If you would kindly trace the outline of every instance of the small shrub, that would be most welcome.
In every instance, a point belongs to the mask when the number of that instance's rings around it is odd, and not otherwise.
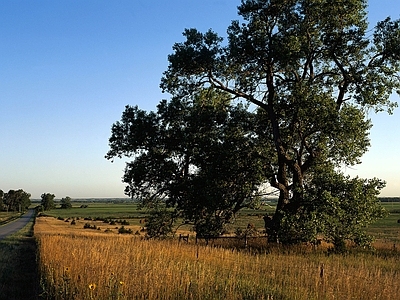
[[[165,238],[172,234],[172,230],[174,219],[173,213],[164,209],[165,210],[156,210],[151,212],[146,224],[147,230],[147,236],[150,238]]]
[[[235,230],[235,235],[240,238],[252,236],[258,236],[259,234],[254,224],[249,223],[247,226],[247,228],[245,230],[238,228]]]
[[[118,233],[123,234],[132,234],[132,230],[130,229],[126,229],[123,225],[122,227],[118,229]]]
[[[96,225],[92,225],[89,223],[85,223],[83,228],[86,229],[97,229],[97,226]]]

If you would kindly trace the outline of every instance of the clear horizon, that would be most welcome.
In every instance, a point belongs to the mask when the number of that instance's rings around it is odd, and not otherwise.
[[[183,41],[182,31],[186,28],[196,28],[203,32],[211,28],[225,38],[226,30],[232,20],[239,19],[236,8],[241,1],[217,0],[188,1],[184,0],[158,1],[153,0],[121,1],[90,0],[82,1],[18,0],[14,1],[3,1],[0,10],[0,54],[0,107],[1,119],[0,134],[2,138],[0,149],[0,189],[7,193],[10,189],[22,189],[32,195],[32,199],[40,199],[41,193],[53,193],[58,200],[69,195],[72,199],[85,198],[126,198],[121,180],[126,159],[116,160],[112,163],[104,158],[108,150],[108,141],[113,123],[119,120],[126,105],[138,105],[141,109],[154,110],[161,99],[168,99],[169,95],[161,93],[159,85],[162,74],[168,66],[167,57],[171,52],[174,43]],[[378,177],[387,181],[387,186],[381,193],[381,197],[400,197],[400,163],[397,158],[397,151],[400,147],[400,137],[396,135],[396,128],[400,128],[400,107],[390,116],[384,113],[370,115],[374,126],[371,131],[371,149],[362,159],[362,164],[344,170],[348,175],[366,178]],[[370,27],[389,16],[395,19],[400,18],[400,0],[370,0],[368,11]],[[393,96],[392,100],[399,103],[399,97]]]

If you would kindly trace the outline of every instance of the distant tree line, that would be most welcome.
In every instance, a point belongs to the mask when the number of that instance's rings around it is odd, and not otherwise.
[[[400,202],[400,197],[379,197],[379,200],[382,202]]]
[[[31,194],[26,192],[21,189],[16,190],[10,190],[6,193],[2,190],[0,190],[0,211],[5,211],[9,212],[14,211],[23,211],[29,208],[31,204],[31,199],[30,201]],[[42,210],[49,210],[53,209],[57,206],[54,201],[56,195],[49,193],[43,193],[41,196],[41,206]],[[68,195],[60,200],[61,209],[68,209],[72,208],[71,199]]]
[[[10,190],[6,193],[4,193],[1,189],[0,192],[0,210],[3,211],[22,211],[28,209],[28,208],[31,204],[31,199],[30,201],[31,194],[28,193],[21,189],[17,189],[19,190]]]

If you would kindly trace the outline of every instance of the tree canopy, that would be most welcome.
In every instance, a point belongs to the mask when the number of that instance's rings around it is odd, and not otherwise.
[[[157,108],[157,112],[145,112],[136,107],[127,106],[120,121],[114,124],[110,141],[111,150],[106,154],[109,159],[119,155],[134,156],[134,160],[126,165],[124,180],[127,184],[126,193],[132,197],[141,200],[143,204],[157,205],[160,200],[168,206],[177,208],[175,217],[182,217],[196,225],[198,232],[208,230],[202,225],[207,219],[207,224],[212,224],[216,231],[222,231],[224,224],[229,221],[236,212],[245,207],[253,207],[258,204],[260,185],[265,181],[263,169],[268,157],[267,149],[262,145],[263,140],[258,139],[255,130],[258,119],[241,104],[233,105],[224,92],[204,90],[200,95],[190,101],[173,100],[169,102],[161,101]]]
[[[371,110],[392,112],[396,105],[389,100],[391,93],[400,91],[399,69],[400,47],[400,21],[388,18],[378,23],[372,32],[368,31],[367,2],[362,0],[333,1],[321,0],[242,0],[237,10],[243,21],[233,21],[227,31],[227,41],[211,30],[202,33],[195,29],[186,29],[184,33],[185,41],[174,45],[172,54],[168,55],[169,65],[161,80],[161,88],[172,96],[171,103],[193,103],[207,91],[208,95],[224,95],[227,105],[217,111],[234,109],[237,102],[247,103],[246,109],[241,111],[243,118],[233,126],[239,129],[248,121],[250,125],[248,132],[208,153],[209,148],[185,145],[179,150],[196,149],[212,162],[213,171],[205,172],[208,176],[222,167],[224,174],[229,174],[225,168],[233,162],[234,174],[250,174],[243,183],[229,177],[213,188],[215,181],[201,176],[207,165],[200,163],[195,177],[204,185],[204,193],[189,195],[194,189],[185,190],[185,186],[179,185],[170,196],[184,194],[191,207],[212,190],[212,195],[206,207],[213,207],[216,198],[231,199],[223,191],[224,183],[236,194],[243,187],[245,196],[252,194],[264,181],[278,192],[279,198],[276,211],[266,228],[270,239],[291,242],[310,240],[321,234],[339,246],[345,238],[360,243],[365,240],[360,229],[383,215],[376,196],[386,183],[378,179],[351,178],[340,173],[341,166],[357,164],[370,145],[369,132],[372,125],[367,115]],[[143,112],[133,108],[127,108],[120,123],[114,123],[108,157],[126,155],[135,158],[125,171],[124,181],[130,184],[145,180],[148,192],[158,191],[175,176],[184,170],[186,155],[180,156],[181,167],[175,170],[176,160],[160,163],[165,155],[164,149],[159,142],[163,138],[171,142],[168,130],[160,132],[160,126],[155,126],[156,114]],[[137,176],[144,172],[143,164],[155,163],[153,172],[166,180],[154,180]],[[159,160],[146,159],[155,143]],[[207,145],[212,132],[208,131],[200,145]],[[199,117],[201,128],[206,128],[210,121]],[[220,135],[213,140],[224,140],[227,135]],[[127,120],[128,112],[137,116]],[[147,145],[145,149],[138,147],[140,143]],[[194,137],[199,135],[194,131],[189,133]],[[244,142],[239,139],[247,139],[248,148]],[[128,188],[128,193],[137,190]],[[263,171],[253,173],[253,169]],[[230,154],[235,158],[229,161]],[[173,126],[167,123],[167,129]]]
[[[4,209],[3,208],[3,200],[4,194],[3,190],[0,190],[0,210]]]
[[[60,203],[61,205],[61,209],[68,209],[72,208],[71,198],[69,196],[65,196],[67,197],[61,199]]]
[[[41,196],[41,205],[43,208],[43,210],[50,210],[55,208],[55,204],[54,201],[55,195],[53,194],[47,193],[43,193]]]
[[[3,204],[3,205],[7,211],[21,211],[27,209],[28,209],[31,204],[30,198],[31,196],[32,195],[26,192],[21,189],[17,189],[19,190],[10,190],[6,193],[0,192],[0,194],[3,194],[3,197],[0,197],[0,205]]]

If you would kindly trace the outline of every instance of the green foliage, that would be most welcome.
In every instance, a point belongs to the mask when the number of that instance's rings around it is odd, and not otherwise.
[[[151,211],[146,223],[147,233],[148,238],[165,238],[172,234],[173,232],[174,217],[174,213],[165,209],[155,210]]]
[[[159,104],[157,112],[145,112],[136,107],[126,107],[120,122],[113,125],[110,141],[110,150],[106,157],[110,159],[116,156],[134,156],[134,161],[127,163],[123,182],[128,184],[125,192],[133,198],[138,199],[142,205],[152,209],[165,205],[175,208],[180,216],[196,224],[205,220],[211,215],[218,215],[221,222],[226,223],[230,221],[234,213],[245,207],[255,207],[260,203],[259,188],[265,179],[264,172],[269,150],[258,137],[254,129],[258,127],[258,118],[247,110],[241,103],[232,105],[226,93],[204,89],[199,96],[188,100],[173,99],[169,102],[163,101]]]
[[[377,180],[349,179],[337,173],[328,186],[323,185],[320,199],[314,196],[308,186],[312,189],[318,174],[324,170],[318,167],[320,163],[329,163],[329,168],[357,164],[370,145],[368,136],[371,125],[367,112],[371,108],[378,112],[386,109],[390,114],[397,105],[388,99],[392,93],[400,90],[398,76],[400,69],[399,51],[400,21],[385,20],[377,24],[371,40],[371,34],[367,32],[366,1],[360,0],[344,1],[279,1],[265,0],[257,1],[243,0],[237,10],[245,22],[233,21],[228,30],[227,43],[214,32],[199,33],[196,29],[185,30],[183,34],[186,40],[173,46],[174,53],[169,56],[169,66],[162,79],[161,87],[175,99],[189,99],[202,94],[204,89],[222,91],[231,97],[248,102],[258,108],[255,112],[259,120],[256,137],[263,141],[263,148],[269,153],[268,162],[263,164],[266,180],[279,194],[277,208],[268,231],[271,238],[291,242],[309,240],[322,230],[330,240],[353,238],[352,234],[339,226],[358,209],[367,209],[366,218],[358,216],[357,223],[344,222],[353,233],[381,215],[374,200],[382,182]],[[331,185],[345,189],[343,193],[332,193]],[[327,218],[326,222],[320,221],[321,217]]]
[[[3,197],[3,206],[4,204],[6,210],[9,211],[20,211],[28,209],[31,204],[30,198],[31,196],[32,195],[26,192],[21,189],[18,190],[9,190],[9,192],[5,193]]]
[[[204,217],[197,222],[195,226],[195,230],[198,236],[201,237],[214,237],[219,236],[224,233],[224,225],[225,223],[223,219],[218,216],[214,215],[210,215]]]
[[[47,193],[43,193],[41,196],[41,204],[43,208],[45,211],[50,210],[55,208],[55,205],[54,201],[55,195],[53,194]]]
[[[65,196],[67,197],[61,199],[61,209],[71,209],[72,207],[71,198],[69,196]]]
[[[339,247],[347,240],[353,241],[357,245],[364,246],[369,245],[372,239],[364,233],[364,229],[375,221],[386,216],[387,214],[386,210],[382,207],[378,198],[380,191],[385,186],[385,182],[376,178],[371,179],[351,178],[335,171],[327,166],[323,166],[321,170],[318,170],[306,190],[307,194],[307,200],[310,205],[310,211],[314,212],[318,221],[318,233],[322,233],[328,241]]]
[[[348,178],[336,170],[343,166],[358,164],[370,145],[369,132],[372,125],[368,117],[369,110],[392,112],[397,105],[389,100],[391,93],[400,91],[398,76],[400,69],[399,43],[400,21],[388,19],[378,23],[373,33],[367,32],[366,0],[338,1],[307,1],[243,0],[237,10],[245,22],[233,21],[227,32],[227,41],[209,29],[205,34],[193,29],[186,29],[183,34],[186,41],[174,45],[172,54],[168,56],[169,65],[161,81],[161,88],[172,95],[171,101],[161,101],[156,112],[147,112],[127,105],[120,122],[113,124],[108,159],[125,156],[134,158],[126,167],[124,178],[127,194],[154,208],[161,202],[173,207],[180,216],[194,223],[196,231],[218,233],[237,211],[243,208],[257,206],[259,188],[267,184],[279,194],[276,210],[266,229],[271,240],[293,243],[313,240],[320,234],[340,248],[347,239],[362,244],[369,241],[363,232],[366,226],[384,214],[376,198],[385,183],[377,179]]]
[[[0,212],[3,208],[3,203],[4,193],[1,189],[0,191]]]

